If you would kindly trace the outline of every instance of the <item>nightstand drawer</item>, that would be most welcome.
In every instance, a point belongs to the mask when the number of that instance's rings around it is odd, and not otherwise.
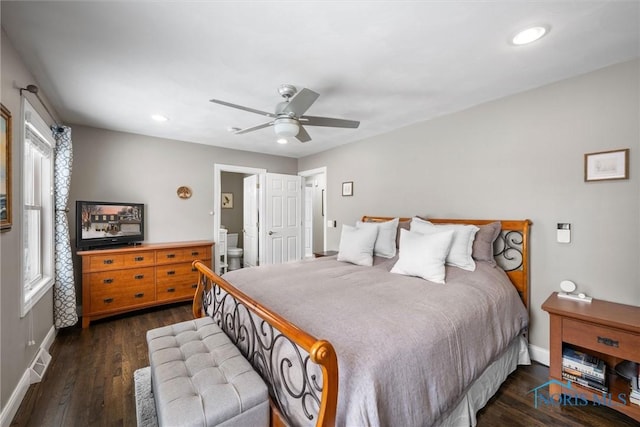
[[[564,318],[563,321],[563,327],[562,340],[565,342],[628,360],[637,360],[640,347],[640,335],[616,329],[609,328],[590,323]]]

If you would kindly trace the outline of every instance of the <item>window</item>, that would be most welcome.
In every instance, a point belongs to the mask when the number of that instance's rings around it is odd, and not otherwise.
[[[22,314],[26,315],[37,302],[52,286],[54,282],[54,214],[53,180],[54,158],[53,150],[55,142],[47,125],[29,103],[24,99],[23,156],[23,294]]]

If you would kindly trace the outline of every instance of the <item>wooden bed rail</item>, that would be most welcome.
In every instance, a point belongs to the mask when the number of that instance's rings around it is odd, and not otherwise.
[[[335,426],[338,390],[338,365],[335,350],[329,341],[317,339],[253,299],[216,274],[203,263],[197,260],[192,264],[199,272],[198,285],[193,302],[193,317],[202,317],[210,314],[218,324],[240,349],[243,354],[260,374],[268,385],[273,405],[277,406],[277,411],[271,411],[282,414],[289,425],[289,407],[284,408],[279,404],[281,392],[273,384],[274,380],[286,382],[282,366],[287,363],[289,369],[293,365],[289,359],[277,360],[274,369],[279,369],[279,378],[273,378],[274,373],[266,366],[274,363],[270,355],[260,353],[266,351],[271,352],[275,347],[277,340],[285,339],[308,354],[307,358],[321,369],[322,375],[321,383],[308,371],[307,360],[302,361],[302,355],[298,353],[303,371],[299,374],[304,378],[302,391],[292,393],[296,399],[301,400],[301,408],[309,421],[316,417],[316,427]],[[238,323],[242,307],[260,319],[260,324],[256,326],[253,320],[249,321],[255,331],[249,331]],[[307,399],[315,400],[318,405],[317,413],[308,413]],[[257,342],[246,342],[252,340],[247,334],[255,333]],[[274,329],[266,331],[264,321]],[[266,346],[262,340],[270,340]],[[272,425],[279,424],[272,419]],[[228,301],[228,297],[233,299],[232,303]]]

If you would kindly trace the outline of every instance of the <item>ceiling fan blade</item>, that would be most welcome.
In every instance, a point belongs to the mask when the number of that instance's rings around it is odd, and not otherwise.
[[[299,119],[304,125],[317,126],[329,127],[348,128],[358,128],[360,122],[358,121],[349,120],[333,118],[312,116],[303,116]]]
[[[229,107],[238,109],[269,117],[273,117],[273,118],[277,117],[275,114],[247,107],[242,106],[224,101],[219,100],[215,99],[210,99],[210,102],[216,103],[222,105]]]
[[[290,100],[281,112],[286,114],[293,113],[297,117],[299,117],[306,112],[309,108],[317,99],[320,95],[312,90],[304,88],[299,92]]]
[[[247,133],[264,128],[271,126],[275,122],[269,122],[265,123],[248,128],[242,129],[235,132],[233,133],[236,134],[243,134]]]
[[[299,126],[299,131],[296,137],[300,142],[304,143],[312,140],[310,136],[305,129],[301,126]]]

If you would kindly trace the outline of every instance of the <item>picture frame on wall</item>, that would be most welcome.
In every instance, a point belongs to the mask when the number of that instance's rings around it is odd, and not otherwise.
[[[353,196],[353,182],[343,182],[342,185],[342,196]]]
[[[584,163],[584,178],[585,182],[610,180],[617,180],[628,179],[629,175],[629,149],[615,150],[591,153],[585,154]]]
[[[221,207],[224,209],[232,209],[233,207],[233,193],[221,193]]]
[[[5,231],[9,230],[12,225],[11,167],[12,124],[11,113],[4,105],[0,104],[1,115],[0,122],[0,214],[0,230]]]

